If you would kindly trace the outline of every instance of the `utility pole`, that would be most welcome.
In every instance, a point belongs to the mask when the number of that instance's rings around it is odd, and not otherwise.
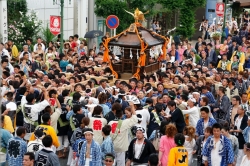
[[[221,41],[222,45],[223,44],[225,39],[226,39],[226,35],[225,30],[226,24],[225,26],[226,22],[226,18],[227,6],[228,0],[225,0],[224,7],[224,14],[223,25],[223,29],[222,27],[223,31]]]
[[[63,51],[63,44],[64,46],[63,39],[63,26],[64,12],[63,7],[64,9],[64,0],[61,0],[61,5],[60,3],[61,9],[61,23],[60,30],[61,34],[60,32],[61,36],[60,41],[60,53],[63,53],[62,49]]]

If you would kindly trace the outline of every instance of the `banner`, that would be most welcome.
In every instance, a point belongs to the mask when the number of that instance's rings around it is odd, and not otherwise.
[[[57,36],[56,35],[60,34],[61,22],[61,17],[59,16],[50,16],[50,31],[53,35]]]
[[[0,9],[1,13],[0,18],[0,42],[6,43],[8,40],[8,31],[7,16],[7,0],[0,0]]]

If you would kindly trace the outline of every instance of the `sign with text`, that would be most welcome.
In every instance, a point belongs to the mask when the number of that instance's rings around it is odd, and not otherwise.
[[[50,16],[50,31],[53,35],[57,35],[60,34],[61,22],[61,17],[59,16]]]
[[[6,43],[8,40],[8,31],[7,16],[7,0],[1,0],[0,3],[0,14],[1,12],[0,19],[0,37],[1,41],[0,42]]]
[[[216,3],[216,15],[219,17],[223,17],[224,16],[225,4],[220,2]]]

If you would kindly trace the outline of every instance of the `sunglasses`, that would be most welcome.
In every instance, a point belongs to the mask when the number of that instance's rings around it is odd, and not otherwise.
[[[105,162],[109,162],[110,163],[114,161],[111,160],[107,160],[106,158]]]

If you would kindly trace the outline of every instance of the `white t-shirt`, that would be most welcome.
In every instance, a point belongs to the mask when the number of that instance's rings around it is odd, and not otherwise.
[[[212,158],[211,163],[212,161],[211,165],[214,166],[220,166],[222,158],[221,154],[220,156],[219,153],[220,146],[222,146],[220,141],[219,141],[214,145],[216,146],[212,149],[211,154],[211,160]]]
[[[182,110],[182,111],[184,115],[189,114],[189,122],[191,126],[196,127],[197,123],[200,118],[200,113],[198,108],[194,106],[195,107],[190,108],[187,110]]]
[[[149,123],[150,119],[150,115],[148,110],[144,109],[140,110],[136,110],[136,114],[141,114],[142,116],[142,121],[140,125],[145,129],[147,129],[147,124]]]
[[[243,117],[240,118],[239,115],[235,120],[235,126],[237,126],[237,130],[240,130],[240,128]],[[238,133],[235,134],[238,135]]]
[[[135,148],[135,158],[137,159],[139,157],[143,143],[139,144],[138,143],[136,139]]]
[[[249,161],[246,155],[245,156],[244,155],[240,166],[250,166],[250,159]]]

